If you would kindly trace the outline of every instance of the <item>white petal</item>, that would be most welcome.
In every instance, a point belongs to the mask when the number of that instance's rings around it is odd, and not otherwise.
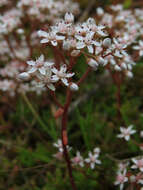
[[[52,84],[47,84],[47,86],[50,90],[55,91],[55,86]],[[61,150],[61,152],[62,152],[62,151]]]
[[[138,46],[133,46],[134,51],[135,50],[139,50],[141,48]]]
[[[125,139],[127,142],[130,138],[130,136],[128,134],[126,137],[125,135]]]
[[[133,130],[129,133],[132,134],[136,133],[136,130]]]
[[[95,46],[100,47],[102,45],[100,43],[96,41],[92,41],[92,42]]]
[[[38,70],[37,69],[36,67],[32,67],[28,72],[29,73],[33,73]]]
[[[55,74],[59,73],[58,72],[58,71],[55,67],[50,70]]]
[[[81,49],[85,47],[85,44],[82,42],[77,42],[76,47],[77,49]]]
[[[19,78],[24,80],[29,78],[29,74],[26,72],[22,72],[24,73],[19,74]]]
[[[76,36],[74,37],[80,41],[84,40],[83,39],[83,37],[79,35],[75,35]]]
[[[53,75],[51,78],[52,83],[53,82],[57,82],[59,79],[59,78],[57,75]]]
[[[27,61],[27,64],[31,66],[34,66],[35,65],[35,61]]]
[[[55,64],[52,62],[46,62],[45,61],[44,66],[51,66]]]
[[[39,42],[42,43],[48,43],[49,41],[49,40],[45,38],[46,39],[43,39]]]
[[[120,186],[120,190],[123,190],[124,184],[121,184]]]
[[[43,67],[39,68],[40,73],[43,75],[47,74],[46,73],[45,69],[46,68]]]
[[[92,170],[93,168],[94,170],[95,164],[95,163],[91,163],[90,165]]]
[[[65,38],[65,36],[56,36],[56,40],[64,40]]]
[[[61,66],[60,71],[63,73],[65,73],[67,69],[67,66],[65,64]]]
[[[46,37],[44,38],[48,37],[48,33],[44,31],[40,30],[37,32],[39,37]]]
[[[116,136],[119,138],[123,138],[124,137],[123,134],[120,134]]]
[[[90,163],[90,159],[88,157],[86,160],[85,158],[85,162]]]
[[[139,53],[140,56],[143,56],[143,52],[142,49]]]
[[[93,54],[94,50],[92,45],[88,46],[87,45],[88,51],[89,53]]]
[[[141,46],[143,46],[143,41],[141,40],[139,40],[140,47]]]
[[[100,30],[96,32],[99,34],[99,35],[105,37],[103,36],[107,36],[107,34]]]
[[[137,167],[138,166],[134,165],[130,167],[133,169],[137,169]]]
[[[84,167],[84,164],[85,163],[81,162],[78,164],[82,167]]]
[[[99,160],[94,161],[98,164],[101,164],[101,161]]]
[[[54,40],[52,41],[51,42],[51,43],[53,46],[57,46],[57,42],[58,41]]]
[[[61,79],[61,80],[65,85],[66,86],[70,85],[69,84],[67,79],[65,78]]]
[[[110,59],[110,63],[113,65],[117,64],[115,63],[117,62],[113,59]]]
[[[138,162],[134,157],[132,160],[136,165]]]
[[[43,62],[44,60],[44,55],[43,54],[36,60],[39,62]]]
[[[73,76],[74,76],[75,73],[69,73],[65,75],[67,76],[65,77],[69,78]]]

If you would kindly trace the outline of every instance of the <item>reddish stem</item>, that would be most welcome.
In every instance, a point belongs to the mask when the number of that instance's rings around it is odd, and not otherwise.
[[[68,172],[70,178],[70,182],[72,186],[73,190],[77,190],[74,180],[72,173],[72,168],[70,159],[68,153],[67,146],[68,142],[67,131],[67,125],[68,113],[68,109],[70,105],[72,96],[72,92],[68,89],[67,91],[66,102],[64,107],[64,111],[62,117],[62,132],[61,130],[63,149],[63,153],[65,160],[67,164]]]
[[[92,69],[93,68],[89,67],[88,68],[86,71],[77,83],[78,86],[80,86],[80,85],[85,79],[88,75]]]
[[[56,97],[55,92],[51,91],[50,92],[51,96],[52,96],[54,101],[58,107],[63,108],[63,106],[58,100]]]

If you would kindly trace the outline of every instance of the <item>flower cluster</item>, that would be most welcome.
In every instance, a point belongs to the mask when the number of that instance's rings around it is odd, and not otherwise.
[[[93,152],[94,153],[90,152],[88,154],[89,157],[84,159],[81,155],[79,151],[76,152],[76,157],[75,155],[72,159],[71,157],[71,163],[74,165],[72,166],[77,166],[84,167],[86,162],[88,164],[89,164],[91,169],[94,169],[95,168],[95,164],[101,164],[101,162],[98,158],[100,153],[100,148],[96,147],[98,148],[94,148]],[[58,152],[52,156],[56,157],[58,160],[62,160],[63,154],[63,147],[62,142],[59,138],[57,142],[58,143],[54,143],[53,146],[57,148],[58,148]],[[67,145],[67,148],[69,152],[72,148]]]
[[[46,79],[41,75],[38,80],[30,81],[30,80],[26,83],[18,79],[18,75],[22,72],[26,71],[30,66],[24,63],[29,60],[33,54],[39,52],[40,48],[39,43],[39,39],[37,33],[37,26],[40,26],[41,28],[45,28],[47,23],[54,23],[68,11],[73,12],[76,16],[79,12],[79,8],[78,4],[68,0],[53,0],[55,1],[47,0],[21,0],[17,2],[16,7],[14,1],[5,0],[0,1],[0,6],[5,6],[5,8],[0,15],[0,54],[2,65],[3,65],[0,72],[1,74],[1,85],[0,90],[9,94],[15,95],[16,93],[27,92],[31,92],[35,91],[37,94],[41,94],[41,92],[45,91],[45,83],[47,85],[54,91],[54,85],[49,82],[47,84],[48,76]],[[56,79],[57,81],[61,79],[64,81],[67,86],[68,81],[66,81],[68,75],[62,78]],[[48,75],[53,74],[47,66],[45,71]],[[71,88],[78,88],[78,87],[71,83]],[[26,28],[27,27],[27,23],[30,23],[28,32]],[[4,84],[7,84],[4,89],[3,86]],[[9,93],[11,90],[14,93]],[[22,66],[24,69],[20,69]],[[15,84],[13,85],[7,85],[9,84]],[[51,80],[54,82],[54,79]]]
[[[143,183],[143,172],[142,174],[143,168],[143,159],[141,158],[134,158],[129,161],[122,162],[118,165],[118,169],[115,183],[113,184],[117,185],[120,185],[120,190],[124,189],[123,188],[125,183],[129,183],[133,186],[131,187],[136,187],[136,185],[141,185],[142,187]]]

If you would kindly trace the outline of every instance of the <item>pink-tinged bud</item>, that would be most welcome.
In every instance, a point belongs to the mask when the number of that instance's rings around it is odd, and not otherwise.
[[[132,78],[133,77],[133,73],[131,71],[127,71],[126,74],[127,77]]]
[[[116,65],[114,66],[116,67],[114,67],[116,71],[121,71],[121,70],[120,66]]]
[[[74,50],[71,52],[71,56],[75,57],[79,55],[80,54],[80,50]]]
[[[24,73],[19,74],[19,78],[23,80],[25,80],[29,79],[30,75],[26,72],[22,72]]]
[[[18,29],[17,30],[18,35],[19,34],[23,34],[24,32],[24,30],[20,28]]]
[[[111,39],[109,38],[105,38],[103,41],[103,46],[106,47],[110,47],[111,45]]]
[[[100,7],[99,6],[96,10],[98,16],[102,16],[104,14],[104,10]]]
[[[74,21],[74,17],[72,13],[66,13],[65,16],[65,21],[68,23],[70,23]]]
[[[79,88],[77,84],[75,83],[71,83],[70,86],[70,90],[75,91],[77,91]]]
[[[88,59],[88,65],[91,66],[95,71],[97,69],[98,65],[97,61],[96,61],[93,59]]]

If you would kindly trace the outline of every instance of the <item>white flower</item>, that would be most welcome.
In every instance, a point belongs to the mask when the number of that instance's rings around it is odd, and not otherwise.
[[[27,63],[31,68],[28,72],[29,74],[34,73],[37,71],[41,72],[40,73],[40,74],[45,75],[46,73],[46,68],[51,66],[55,63],[51,62],[45,62],[44,59],[44,55],[41,55],[36,61],[32,61],[31,59],[31,61],[27,61]]]
[[[123,190],[124,184],[124,183],[128,181],[128,178],[126,176],[126,168],[123,172],[122,174],[119,170],[119,172],[117,174],[116,180],[114,184],[116,185],[120,185],[120,190]]]
[[[101,164],[101,162],[102,161],[98,160],[98,154],[96,153],[92,154],[90,151],[88,155],[90,156],[84,160],[86,161],[84,162],[90,163],[91,170],[92,169],[94,169],[96,163],[97,164]]]
[[[45,43],[52,42],[50,43],[54,46],[57,46],[58,45],[58,41],[63,41],[65,38],[65,36],[58,36],[57,33],[57,29],[53,27],[53,30],[52,31],[48,33],[44,31],[40,30],[38,32],[39,37],[43,37],[44,39],[41,40],[40,43]]]
[[[63,152],[63,147],[62,142],[59,138],[56,144],[55,142],[53,145],[54,146],[57,148],[58,148],[59,152]]]
[[[59,152],[63,152],[63,147],[62,142],[59,138],[57,142],[58,143],[53,143],[53,147],[54,145],[57,149],[58,147]],[[72,148],[67,145],[66,148],[67,146],[68,151],[72,150],[70,149]]]
[[[53,76],[52,73],[51,67],[47,67],[45,74],[46,75],[38,75],[36,76],[40,79],[39,86],[40,87],[45,87],[45,86],[49,88],[50,90],[55,91],[55,86],[51,83],[54,83],[58,81],[58,79]]]
[[[130,167],[133,169],[137,169],[138,168],[142,173],[143,171],[143,159],[137,159],[133,158],[132,160],[134,163],[135,164]]]
[[[72,158],[71,162],[72,160],[73,165],[78,165],[82,167],[84,166],[84,160],[82,156],[81,156],[79,151],[77,151],[76,156],[73,158]]]
[[[78,41],[79,40],[76,45],[77,50],[78,49],[82,49],[87,46],[88,50],[88,52],[93,54],[94,52],[94,50],[93,45],[98,46],[102,45],[98,42],[94,40],[93,41],[94,32],[88,32],[85,37],[79,35],[75,35],[75,37]]]
[[[126,141],[130,140],[130,135],[134,134],[135,132],[136,134],[136,130],[132,130],[133,126],[134,125],[130,125],[128,128],[120,127],[121,134],[117,135],[118,138],[125,138]]]
[[[143,41],[141,40],[139,40],[139,45],[137,46],[133,46],[133,49],[138,50],[139,50],[139,55],[142,56],[143,56]]]
[[[64,85],[67,86],[69,85],[67,78],[71,78],[74,74],[75,73],[66,73],[67,69],[67,67],[65,64],[61,66],[60,69],[61,70],[57,70],[54,66],[52,69],[52,72],[56,75],[53,75],[53,79],[58,80],[56,81],[61,80]]]

